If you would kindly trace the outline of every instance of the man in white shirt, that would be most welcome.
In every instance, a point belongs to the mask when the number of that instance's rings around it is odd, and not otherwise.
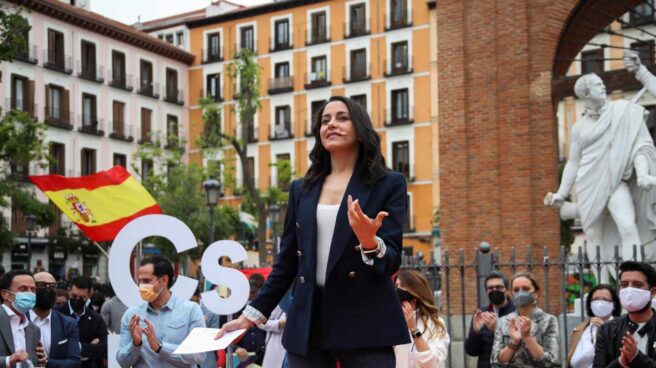
[[[34,306],[36,297],[34,293],[36,288],[34,280],[30,272],[22,270],[13,270],[5,274],[0,280],[0,294],[3,303],[0,309],[0,338],[5,344],[0,343],[0,367],[5,368],[24,367],[28,366],[28,359],[34,366],[44,364],[44,360],[38,361],[36,349],[40,338],[40,330],[29,321],[26,315]]]
[[[79,333],[77,322],[72,318],[64,315],[52,309],[55,303],[56,297],[56,290],[57,284],[55,279],[49,272],[38,272],[34,277],[36,284],[36,305],[30,313],[30,320],[41,330],[41,347],[36,349],[43,352],[47,356],[46,363],[47,368],[74,368],[79,367],[81,363],[81,359],[79,339]]]

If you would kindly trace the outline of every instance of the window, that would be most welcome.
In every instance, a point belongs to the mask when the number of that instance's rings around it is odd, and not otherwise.
[[[113,101],[113,132],[116,136],[121,137],[125,137],[124,126],[124,119],[125,103],[117,101]]]
[[[275,120],[275,138],[286,138],[291,137],[291,110],[289,106],[279,106],[281,107],[276,107],[275,112],[276,115]]]
[[[401,141],[397,142],[392,142],[392,169],[402,174],[407,178],[411,177],[410,176],[410,170],[409,147],[409,141]]]
[[[654,7],[653,0],[647,0],[642,3],[634,7],[630,12],[630,25],[636,26],[646,24],[654,21]]]
[[[367,76],[366,53],[366,49],[359,49],[351,51],[350,69],[351,73],[350,80],[358,80],[365,79]]]
[[[125,54],[112,50],[112,75],[113,83],[117,84],[120,86],[126,86],[126,79],[125,58]]]
[[[94,43],[82,40],[81,43],[81,73],[83,77],[91,79],[96,79],[96,48]]]
[[[327,65],[326,56],[320,56],[318,57],[313,57],[311,60],[311,82],[316,81],[323,81],[327,80]]]
[[[255,186],[255,161],[254,157],[248,157],[247,160],[247,169],[250,175],[250,184],[253,186]]]
[[[275,22],[275,43],[274,50],[286,49],[290,47],[289,30],[289,22],[288,18],[283,20],[279,20]]]
[[[173,34],[167,34],[165,37],[166,42],[167,42],[171,44],[173,44],[174,43]]]
[[[321,109],[326,102],[326,100],[317,100],[319,101],[315,101],[311,102],[311,117],[310,115],[311,122],[310,127],[312,126],[312,122],[319,120],[322,117],[318,116],[318,115]]]
[[[122,154],[115,153],[113,156],[113,165],[116,166],[121,166],[125,168],[127,168],[127,160],[126,155]]]
[[[151,62],[144,60],[140,60],[140,92],[151,96],[154,94],[153,75],[153,67]]]
[[[407,0],[391,0],[390,5],[391,9],[390,14],[391,28],[396,28],[404,26],[408,23],[407,19],[408,13],[407,4]]]
[[[324,42],[328,40],[327,33],[327,18],[325,10],[324,12],[317,12],[312,14],[311,18],[312,22],[311,27],[311,43],[317,43]]]
[[[176,42],[177,46],[182,46],[184,42],[184,36],[183,32],[178,32],[176,35]]]
[[[144,180],[149,177],[152,173],[153,167],[153,161],[150,159],[142,159],[141,166],[141,179]]]
[[[366,18],[365,20],[366,13],[365,4],[358,4],[350,7],[350,36],[362,35],[366,33]]]
[[[392,74],[396,73],[400,73],[408,71],[408,43],[407,41],[392,43],[392,61],[391,66]]]
[[[646,65],[650,65],[654,64],[654,40],[650,40],[648,41],[644,41],[632,43],[630,48],[636,52],[637,52],[639,56],[642,63]]]
[[[409,111],[409,100],[408,89],[401,89],[399,90],[393,90],[392,93],[392,117],[391,115],[392,122],[405,122],[410,120]]]
[[[167,115],[167,145],[171,147],[178,145],[178,120],[177,116],[171,115]]]
[[[287,170],[281,170],[281,165],[290,165],[290,154],[277,154],[276,157],[276,164],[278,165],[277,170],[277,186],[282,190],[286,192],[289,191],[290,185],[290,178],[284,176],[289,176],[289,172],[283,172]]]
[[[164,40],[164,35],[163,34],[159,34],[158,37],[160,40]]]
[[[351,99],[358,103],[366,110],[367,108],[367,98],[366,94],[362,94],[360,95],[355,95],[351,96]]]
[[[61,87],[51,84],[46,86],[46,118],[47,122],[57,124],[68,124],[70,120],[69,117],[69,92]]]
[[[145,108],[141,108],[141,142],[150,142],[151,126],[152,110]]]
[[[218,102],[222,101],[221,86],[220,82],[221,76],[220,72],[215,74],[208,74],[206,78],[206,89],[207,93],[206,97],[211,97],[214,101]]]
[[[12,74],[11,81],[11,109],[20,111],[24,111],[33,114],[33,109],[34,87],[34,82],[22,76]]]
[[[83,111],[82,120],[83,128],[88,127],[97,127],[97,119],[96,121],[97,111],[96,96],[86,93],[82,93],[82,107]]]
[[[51,159],[49,166],[49,174],[65,175],[65,145],[60,143],[51,142],[49,151]]]
[[[249,49],[253,51],[255,51],[254,28],[253,26],[249,26],[245,27],[240,28],[240,41],[241,43],[240,48],[244,48]]]
[[[250,117],[246,116],[244,122],[247,126],[247,139],[248,143],[253,143],[258,141],[257,131],[255,125],[254,117],[252,114]]]
[[[603,49],[595,49],[597,50],[586,51],[581,53],[582,65],[582,74],[595,73],[599,74],[604,71],[604,54]]]
[[[166,72],[166,82],[167,100],[178,102],[179,101],[178,96],[179,91],[178,90],[178,82],[177,71],[174,70],[167,67]]]
[[[219,61],[222,59],[221,56],[220,37],[220,33],[212,33],[207,35],[207,45],[208,49],[207,54],[207,59],[206,61],[210,62],[215,61]]]
[[[50,29],[48,29],[48,49],[47,53],[48,57],[47,64],[53,67],[60,69],[65,69],[64,41],[64,37],[63,33]]]
[[[290,75],[290,67],[288,62],[282,62],[284,63],[279,63],[275,64],[275,78],[280,78],[289,77]]]
[[[83,176],[92,174],[96,173],[96,150],[92,149],[84,148],[81,151],[81,173]]]

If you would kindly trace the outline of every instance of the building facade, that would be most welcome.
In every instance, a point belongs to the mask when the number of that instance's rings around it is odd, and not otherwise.
[[[32,27],[27,36],[28,48],[16,54],[13,62],[0,64],[3,77],[0,87],[0,101],[4,102],[3,111],[23,110],[48,125],[46,139],[54,163],[44,170],[35,164],[14,168],[14,174],[24,175],[57,174],[71,177],[91,174],[120,164],[135,174],[159,169],[149,162],[139,162],[133,157],[140,144],[157,138],[176,136],[182,141],[188,141],[189,126],[188,66],[194,59],[193,55],[128,26],[64,2],[51,0],[29,1],[0,1],[3,8],[22,6],[30,10],[23,13]],[[25,215],[16,210],[5,210],[4,215],[18,235],[14,249],[3,254],[2,263],[6,269],[16,268],[45,269],[59,277],[71,267],[81,274],[105,277],[106,261],[94,247],[83,242],[80,247],[69,249],[56,243],[58,231],[68,238],[80,236],[69,221],[58,212],[55,225],[48,229],[38,229],[30,232],[31,264],[27,265],[28,239]],[[41,192],[32,188],[41,200],[48,201]]]

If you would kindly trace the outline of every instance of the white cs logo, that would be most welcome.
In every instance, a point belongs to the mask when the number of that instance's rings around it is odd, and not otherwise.
[[[118,297],[126,306],[131,307],[139,304],[144,301],[140,297],[138,287],[134,282],[130,273],[130,258],[133,250],[139,241],[149,236],[160,236],[169,239],[179,253],[198,247],[196,239],[191,231],[182,221],[170,216],[157,214],[143,216],[133,220],[122,228],[112,244],[109,256],[109,279]],[[247,258],[247,253],[239,243],[231,240],[220,240],[211,244],[202,255],[201,264],[202,271],[207,280],[214,284],[229,287],[230,291],[230,296],[226,298],[220,298],[216,292],[210,291],[201,294],[202,300],[206,307],[216,314],[225,315],[236,313],[243,308],[247,301],[249,293],[249,284],[245,275],[235,269],[219,266],[217,261],[222,257],[227,256],[233,262],[241,262]],[[171,290],[174,295],[186,300],[190,299],[197,287],[199,281],[179,274]]]

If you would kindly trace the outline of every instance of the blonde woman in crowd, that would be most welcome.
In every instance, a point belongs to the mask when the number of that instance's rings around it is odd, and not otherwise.
[[[439,316],[438,308],[435,303],[433,291],[427,280],[420,272],[413,270],[400,270],[396,277],[396,286],[412,342],[408,344],[395,346],[396,368],[441,368],[445,366],[450,339],[443,320]]]

